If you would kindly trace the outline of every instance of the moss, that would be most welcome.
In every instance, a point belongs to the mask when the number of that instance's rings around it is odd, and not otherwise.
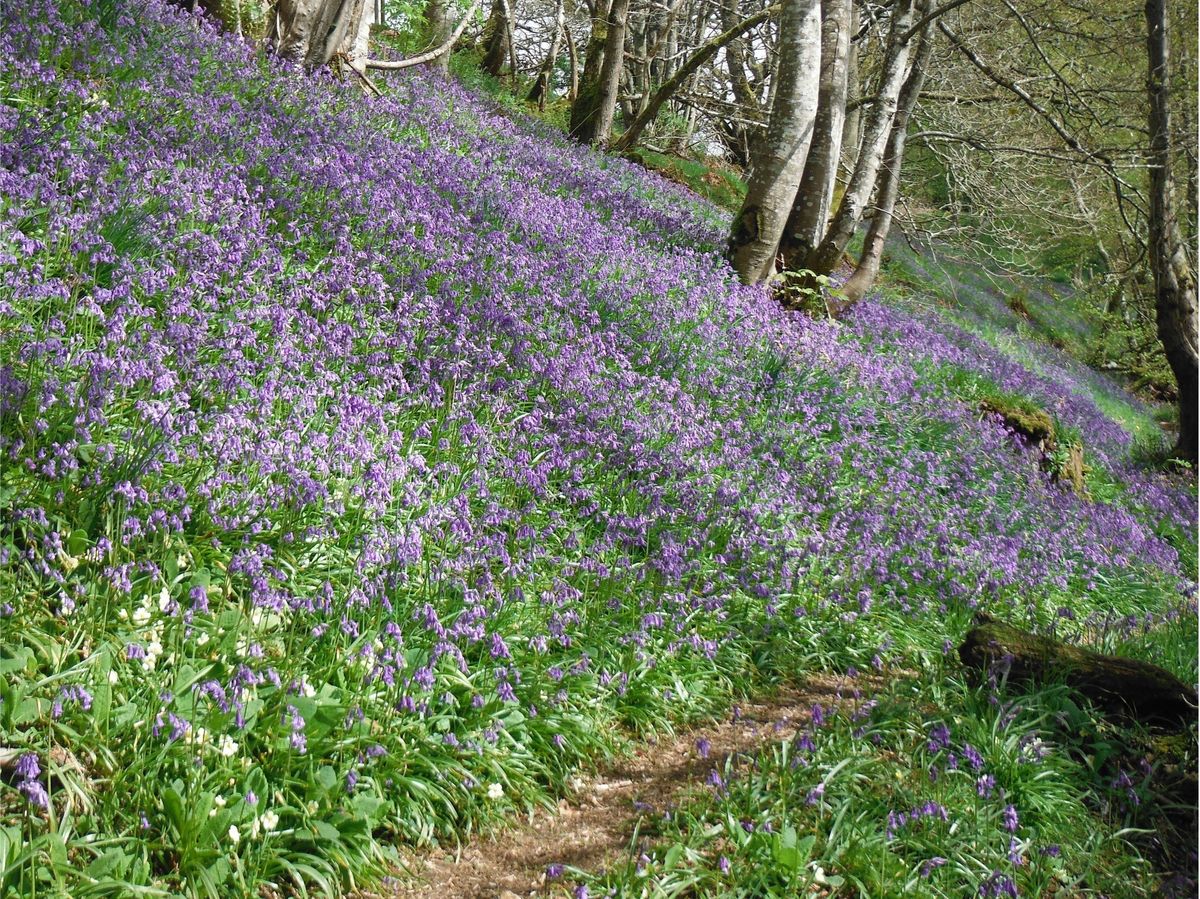
[[[1026,401],[997,394],[987,396],[980,400],[979,406],[982,411],[1000,416],[1008,428],[1023,437],[1032,444],[1051,448],[1057,445],[1057,433],[1053,418],[1043,410]]]
[[[1018,290],[1008,296],[1006,302],[1010,310],[1019,316],[1027,320],[1033,318],[1027,304],[1027,293],[1023,290]]]
[[[1173,731],[1185,730],[1194,717],[1196,691],[1166,669],[1138,659],[1104,655],[1021,630],[981,613],[959,647],[959,658],[967,669],[978,674],[1004,672],[1009,683],[1050,682],[1061,681],[1090,699],[1116,720],[1163,727]]]
[[[684,186],[717,205],[734,212],[739,209],[745,194],[745,185],[737,172],[717,160],[698,160],[656,152],[643,146],[626,152],[626,157],[636,163]]]

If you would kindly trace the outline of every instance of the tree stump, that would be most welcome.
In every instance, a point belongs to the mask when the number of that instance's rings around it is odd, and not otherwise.
[[[1006,673],[1009,682],[1038,682],[1060,680],[1090,699],[1108,713],[1143,723],[1177,730],[1196,720],[1197,702],[1196,690],[1159,666],[1133,659],[1104,655],[1042,637],[981,614],[959,648],[960,659],[967,668],[983,672]]]
[[[979,402],[979,408],[986,413],[998,416],[1009,430],[1021,436],[1032,446],[1044,452],[1051,450],[1057,445],[1057,436],[1054,422],[1049,414],[1028,404],[1005,400],[999,397],[986,397]]]
[[[1008,400],[998,397],[986,397],[979,402],[979,408],[983,413],[999,417],[1008,430],[1022,438],[1040,453],[1040,466],[1057,482],[1065,480],[1080,497],[1088,498],[1083,451],[1082,447],[1076,444],[1067,445],[1064,452],[1059,453],[1059,434],[1053,418],[1046,412],[1026,402]]]

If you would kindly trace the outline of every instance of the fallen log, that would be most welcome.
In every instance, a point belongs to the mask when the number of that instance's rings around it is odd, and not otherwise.
[[[969,669],[1006,675],[1009,682],[1039,682],[1060,680],[1090,699],[1107,712],[1115,716],[1130,718],[1140,723],[1178,729],[1197,719],[1197,691],[1161,667],[1140,660],[1104,655],[1062,643],[1022,630],[980,613],[958,649],[961,662]]]

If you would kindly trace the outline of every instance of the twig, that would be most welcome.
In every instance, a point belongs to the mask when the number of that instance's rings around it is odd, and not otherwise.
[[[382,97],[383,93],[373,81],[362,71],[355,66],[350,60],[347,54],[343,52],[337,55],[349,69],[359,78],[366,89],[377,97]]]

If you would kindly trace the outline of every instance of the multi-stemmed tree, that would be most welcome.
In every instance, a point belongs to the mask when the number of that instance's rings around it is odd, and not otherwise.
[[[481,0],[457,7],[448,0],[426,0],[423,17],[427,51],[399,62],[371,59],[367,42],[378,0],[277,0],[260,10],[276,52],[310,71],[332,63],[365,72],[428,63],[445,69],[451,48],[465,35],[476,43],[483,67],[494,74],[522,69],[536,76],[527,99],[543,106],[557,94],[566,57],[571,133],[580,141],[627,152],[653,135],[668,108],[748,165],[748,196],[732,223],[728,257],[743,281],[758,283],[783,270],[828,274],[843,262],[851,237],[869,220],[862,253],[843,291],[852,300],[866,292],[878,274],[884,243],[904,189],[905,142],[915,144],[927,174],[933,166],[948,192],[945,221],[987,230],[994,241],[1056,228],[1065,240],[1090,245],[1111,283],[1110,307],[1151,315],[1178,387],[1181,421],[1180,456],[1196,458],[1196,214],[1195,15],[1155,0],[1142,9],[1120,0],[1105,4],[1103,18],[1067,0],[1001,0],[997,5],[948,0],[896,0],[880,5],[849,0],[725,0],[585,0],[585,6],[547,0],[492,0],[482,30],[474,22]],[[1128,72],[1146,64],[1140,53],[1149,52],[1150,87],[1130,86]],[[231,0],[197,0],[227,18]],[[232,4],[238,24],[254,0]],[[1181,35],[1182,53],[1170,54],[1170,32]],[[1144,15],[1147,40],[1129,41]]]

